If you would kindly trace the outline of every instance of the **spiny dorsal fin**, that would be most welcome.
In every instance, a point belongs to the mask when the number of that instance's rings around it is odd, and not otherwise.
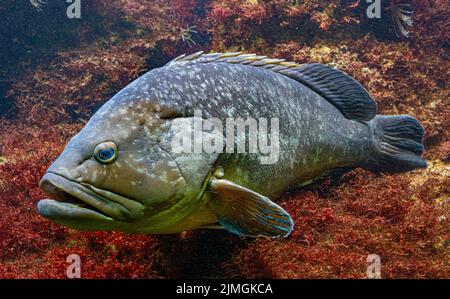
[[[285,59],[271,59],[264,56],[258,56],[255,54],[242,54],[242,52],[216,53],[205,54],[201,51],[187,56],[183,54],[180,56],[169,62],[166,66],[184,66],[189,65],[195,63],[200,63],[223,62],[235,64],[243,64],[267,68],[280,67],[280,69],[285,69],[299,65],[295,63],[285,62]]]
[[[166,66],[183,66],[200,63],[224,62],[226,63],[248,65],[268,69],[275,72],[289,77],[309,87],[337,108],[348,119],[364,121],[368,121],[374,118],[377,112],[376,104],[364,87],[349,75],[344,72],[322,64],[305,64],[301,65],[293,62],[287,62],[283,59],[272,59],[254,54],[243,54],[240,52],[203,54],[203,52],[198,52],[187,56],[183,55],[169,62]]]

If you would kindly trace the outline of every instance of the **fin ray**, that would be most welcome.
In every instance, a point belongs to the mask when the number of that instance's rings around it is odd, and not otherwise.
[[[259,236],[274,237],[287,236],[292,230],[293,226],[293,222],[290,216],[286,211],[266,197],[232,182],[227,180],[218,179],[214,179],[210,182],[211,194],[211,199],[209,203],[210,208],[215,212],[221,225],[227,230],[241,236]]]
[[[405,115],[387,116],[378,115],[370,124],[377,133],[378,138],[375,143],[376,152],[366,162],[365,168],[375,172],[401,172],[427,167],[427,161],[421,157],[424,151],[423,141],[424,129],[416,119],[410,116]]]

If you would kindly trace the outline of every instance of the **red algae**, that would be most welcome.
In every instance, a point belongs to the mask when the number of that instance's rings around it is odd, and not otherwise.
[[[450,269],[448,265],[448,251],[445,244],[448,239],[448,218],[450,210],[447,206],[436,204],[435,194],[415,189],[411,180],[400,176],[377,176],[361,170],[355,170],[345,175],[331,186],[326,181],[283,199],[283,206],[294,218],[296,225],[295,230],[287,241],[258,240],[242,252],[226,266],[231,272],[254,278],[265,278],[269,277],[284,278],[365,278],[368,254],[378,254],[382,260],[382,278],[415,278],[448,277]],[[429,179],[421,185],[437,183]],[[321,189],[326,186],[328,190],[323,195]],[[449,184],[447,179],[443,184]]]
[[[381,257],[382,278],[449,278],[450,209],[449,134],[450,128],[448,74],[450,68],[447,42],[449,1],[413,0],[415,26],[410,28],[410,38],[379,38],[376,25],[366,25],[365,14],[356,1],[294,1],[222,0],[200,1],[195,0],[141,1],[128,0],[115,2],[97,1],[88,5],[100,15],[131,23],[134,27],[126,32],[83,42],[74,49],[59,49],[44,63],[19,62],[20,72],[7,74],[11,83],[5,95],[12,107],[0,116],[0,278],[66,278],[67,256],[75,253],[81,257],[82,278],[366,278],[367,256],[375,253]],[[429,168],[404,174],[375,174],[359,169],[324,178],[309,187],[288,192],[279,200],[295,221],[294,232],[286,239],[259,239],[239,238],[220,231],[197,231],[165,236],[130,235],[118,232],[81,232],[64,228],[39,216],[36,210],[37,201],[45,197],[38,185],[39,180],[70,138],[79,130],[97,108],[120,89],[150,68],[160,65],[177,55],[201,50],[253,52],[303,63],[317,62],[330,64],[347,72],[363,84],[377,101],[380,114],[412,114],[425,126],[426,157],[430,163]],[[114,33],[113,21],[108,20],[104,25]],[[181,34],[187,34],[195,43],[185,41]]]

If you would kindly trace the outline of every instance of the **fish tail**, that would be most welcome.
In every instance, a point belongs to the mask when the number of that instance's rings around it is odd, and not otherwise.
[[[424,129],[417,120],[413,117],[406,115],[391,116],[377,115],[370,123],[373,130],[374,137],[375,153],[366,162],[365,168],[375,172],[402,172],[409,171],[414,169],[427,167],[427,162],[421,157],[424,151],[423,141]]]

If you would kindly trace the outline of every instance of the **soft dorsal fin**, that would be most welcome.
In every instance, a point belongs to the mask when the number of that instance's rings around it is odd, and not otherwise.
[[[283,59],[271,59],[264,56],[258,56],[254,54],[243,54],[240,52],[203,54],[203,52],[198,52],[187,56],[183,55],[169,62],[166,66],[183,66],[198,63],[204,63],[221,62],[246,65],[268,69],[275,72],[289,77],[309,87],[333,105],[347,118],[353,120],[368,121],[374,118],[377,111],[376,104],[364,87],[354,79],[346,73],[323,64],[305,64],[301,65],[293,62],[287,62]]]
[[[326,65],[320,64],[306,64],[294,69],[283,70],[282,73],[304,84],[313,90],[339,109],[346,118],[354,120],[369,121],[375,117],[377,113],[376,103],[371,97],[364,87],[354,79],[347,74],[341,71]]]

